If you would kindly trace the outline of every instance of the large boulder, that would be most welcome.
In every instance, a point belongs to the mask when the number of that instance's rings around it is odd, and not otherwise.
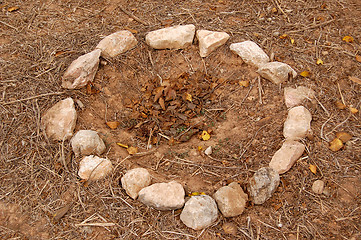
[[[83,156],[95,154],[96,155],[100,155],[105,151],[106,147],[103,141],[99,136],[97,132],[92,130],[79,130],[73,137],[70,142],[73,150],[76,156],[83,155]]]
[[[298,140],[303,138],[307,136],[307,133],[311,131],[311,126],[312,116],[311,114],[305,107],[301,106],[291,108],[288,112],[288,115],[286,120],[284,124],[283,134],[287,141],[288,140]]]
[[[270,62],[263,65],[259,68],[257,72],[263,77],[267,79],[276,84],[278,84],[286,81],[291,77],[292,79],[296,77],[298,73],[294,70],[288,65],[284,63],[280,62]]]
[[[298,86],[297,88],[285,87],[284,90],[284,95],[285,103],[288,108],[291,108],[302,104],[302,102],[306,99],[312,100],[315,96],[315,92],[311,89],[308,88],[304,86]]]
[[[206,57],[212,52],[219,47],[226,43],[227,41],[230,37],[227,33],[223,32],[219,32],[204,30],[198,30],[196,34],[197,38],[199,42],[199,46],[200,56],[202,57]]]
[[[246,41],[238,43],[234,43],[230,45],[230,50],[232,51],[241,57],[244,62],[251,65],[256,67],[259,68],[263,65],[269,62],[270,60],[268,56],[255,42],[249,41]]]
[[[78,174],[81,179],[88,180],[98,180],[103,178],[107,176],[112,170],[112,164],[110,160],[91,155],[85,157],[80,161]]]
[[[143,168],[136,168],[129,170],[121,179],[121,183],[126,192],[131,198],[136,199],[140,190],[150,185],[151,181],[151,177],[147,169]]]
[[[271,168],[265,167],[267,168],[262,168],[255,172],[254,176],[250,179],[249,186],[249,193],[254,204],[262,204],[268,200],[273,194],[276,190],[279,184],[280,180],[280,179],[279,175],[277,171]]]
[[[101,56],[107,58],[112,58],[117,56],[133,48],[137,45],[138,41],[137,40],[130,31],[126,30],[122,30],[124,31],[119,31],[112,34],[106,37],[102,40],[99,43],[96,47],[96,49],[100,49],[101,51]]]

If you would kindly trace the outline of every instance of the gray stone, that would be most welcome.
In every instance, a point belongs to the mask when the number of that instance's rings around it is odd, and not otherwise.
[[[144,204],[148,206],[152,207],[158,210],[171,210],[178,209],[183,207],[185,201],[184,199],[185,193],[184,189],[182,185],[174,181],[167,183],[159,183],[153,184],[140,190],[138,194],[138,200]]]
[[[87,85],[88,83],[93,81],[99,65],[99,59],[101,52],[100,48],[81,56],[72,62],[65,72],[62,79],[62,87],[69,89],[76,89],[81,88]]]
[[[275,170],[271,168],[265,167],[260,169],[259,169],[250,180],[249,185],[249,193],[253,202],[256,204],[262,204],[270,198],[276,190],[279,184],[280,180],[279,174],[278,174],[276,170]]]
[[[90,155],[100,155],[105,151],[106,147],[103,141],[99,136],[97,132],[92,130],[79,130],[70,141],[72,148],[76,156],[83,155],[83,156]]]
[[[269,62],[269,58],[265,52],[254,42],[250,41],[246,41],[238,43],[234,43],[230,45],[230,50],[232,51],[241,57],[244,62],[251,65],[256,67],[259,68],[263,65]]]
[[[315,96],[315,92],[313,90],[303,86],[298,86],[297,88],[285,87],[284,92],[285,103],[288,108],[291,108],[302,104],[302,102],[306,99],[308,99],[312,100]]]
[[[217,220],[218,215],[218,211],[216,203],[214,199],[207,195],[199,195],[197,196],[192,196],[186,203],[180,217],[181,220],[186,226],[195,230],[200,230],[210,226]]]
[[[305,107],[301,106],[291,108],[288,112],[288,115],[286,120],[284,124],[283,134],[287,141],[288,140],[298,140],[303,138],[307,136],[307,132],[311,131],[311,126],[312,116],[311,114]]]
[[[281,148],[276,152],[272,158],[271,162],[269,163],[269,167],[273,168],[275,170],[280,174],[282,174],[286,172],[290,169],[303,153],[305,148],[305,146],[301,143],[297,141],[290,140],[286,140],[283,144]]]
[[[276,84],[278,84],[284,82],[288,80],[290,75],[294,79],[297,75],[296,71],[294,70],[288,65],[284,63],[278,62],[270,62],[263,65],[259,68],[257,72],[264,78],[265,78]]]
[[[186,47],[192,44],[195,32],[195,26],[191,24],[189,25],[183,25],[165,28],[149,32],[146,36],[145,40],[148,45],[155,49],[181,49]]]
[[[150,185],[151,181],[151,177],[147,169],[143,168],[134,168],[136,169],[129,170],[121,179],[122,186],[126,191],[126,192],[131,198],[136,199],[140,190]]]
[[[223,32],[217,32],[205,30],[198,30],[196,34],[197,38],[199,42],[199,46],[200,56],[202,57],[206,57],[212,52],[219,47],[226,43],[227,41],[230,37],[227,33]]]
[[[85,157],[80,161],[78,174],[81,179],[88,180],[98,180],[103,178],[107,176],[112,170],[112,164],[110,160],[104,158],[100,158],[96,156],[91,155]]]
[[[317,180],[313,183],[312,187],[312,191],[317,194],[322,194],[324,190],[324,182],[321,180]]]
[[[117,56],[135,47],[136,46],[138,42],[131,32],[127,30],[122,30],[124,31],[119,31],[112,34],[106,37],[102,40],[99,43],[96,47],[96,49],[100,49],[101,51],[101,56],[102,56],[106,58],[112,58]]]
[[[218,207],[222,213],[225,217],[233,217],[242,214],[245,208],[247,200],[248,200],[248,195],[244,193],[243,189],[242,189],[238,183],[234,182],[233,182],[226,186],[222,187],[219,189],[217,191],[213,196],[217,203]]]
[[[43,116],[41,120],[41,125],[44,130],[47,137],[52,139],[61,141],[70,139],[72,136],[75,128],[77,117],[77,113],[75,109],[74,102],[72,98],[69,98],[62,100],[57,103],[49,109],[46,112]]]

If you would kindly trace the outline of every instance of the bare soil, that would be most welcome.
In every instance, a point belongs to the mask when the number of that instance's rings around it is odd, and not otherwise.
[[[357,59],[361,49],[361,2],[357,0],[296,1],[284,0],[262,1],[134,1],[112,0],[94,1],[29,0],[25,1],[0,1],[0,119],[0,239],[296,239],[361,239],[361,161],[361,132],[360,113],[350,114],[349,105],[361,111],[361,85],[350,80],[349,76],[361,78],[361,64]],[[307,149],[291,170],[281,176],[281,184],[272,198],[261,206],[249,204],[244,213],[238,217],[224,218],[221,214],[214,225],[202,231],[195,231],[186,227],[179,219],[180,211],[159,211],[149,208],[127,196],[119,183],[123,174],[133,167],[144,167],[150,171],[154,182],[176,180],[183,184],[187,194],[202,192],[211,195],[220,187],[237,180],[247,193],[247,181],[258,169],[267,165],[284,140],[282,132],[287,113],[283,97],[284,86],[302,86],[311,87],[317,93],[316,100],[304,102],[313,117],[312,125],[313,135],[303,141]],[[51,142],[44,137],[40,124],[41,115],[58,101],[70,96],[77,101],[78,120],[76,130],[89,129],[98,131],[107,145],[106,157],[115,165],[112,175],[103,180],[84,184],[77,175],[79,159],[74,157],[68,142]],[[137,47],[113,59],[103,59],[93,84],[81,90],[66,90],[61,88],[61,75],[75,58],[92,50],[103,37],[122,29],[131,30],[139,41]],[[144,39],[146,32],[179,24],[194,24],[197,29],[225,31],[231,35],[230,40],[206,58],[200,58],[196,39],[191,47],[181,50],[155,50],[146,45]],[[240,58],[229,50],[229,44],[245,40],[255,41],[275,60],[287,63],[299,73],[307,71],[312,74],[308,77],[298,77],[279,86],[259,77],[255,69],[244,64]],[[347,132],[354,137],[339,151],[333,152],[328,148],[337,131]],[[165,82],[170,84],[177,95],[165,102],[165,106],[153,101],[159,89]],[[326,192],[321,195],[314,194],[310,188],[317,178],[326,182]],[[235,236],[225,232],[222,226],[226,223],[232,223],[237,227]],[[131,156],[117,142],[138,148],[139,153]],[[211,139],[205,142],[199,137],[203,130],[210,132]],[[214,147],[212,157],[205,156],[201,150],[210,146]],[[119,128],[111,129],[105,124],[110,121],[119,121]],[[352,36],[354,40],[350,44],[342,40],[344,36]],[[309,170],[309,164],[318,166],[316,175]],[[342,110],[337,107],[336,101],[344,103],[347,107]],[[239,81],[249,81],[249,87],[240,86]],[[192,102],[186,99],[187,94],[192,95]],[[317,64],[317,59],[322,59],[324,64]],[[64,167],[63,157],[69,170]]]

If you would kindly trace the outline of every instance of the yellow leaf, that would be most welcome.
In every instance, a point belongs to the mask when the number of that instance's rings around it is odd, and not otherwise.
[[[12,6],[14,7],[10,7],[6,10],[8,10],[8,12],[12,12],[16,11],[20,9],[20,7],[16,6]]]
[[[330,150],[335,151],[333,152],[340,150],[343,146],[343,144],[341,140],[337,138],[336,138],[330,142],[330,147],[329,145]]]
[[[114,129],[116,129],[120,124],[120,122],[114,121],[110,122],[106,122],[106,124],[109,128]]]
[[[128,149],[130,147],[128,145],[120,143],[115,143],[121,147]]]
[[[311,73],[307,71],[304,71],[299,74],[303,77],[308,77],[312,74]]]
[[[250,83],[248,80],[243,80],[245,81],[239,81],[239,85],[242,87],[248,87]]]
[[[186,97],[186,100],[192,102],[192,95],[188,93],[185,93]]]
[[[361,63],[361,56],[359,55],[357,55],[355,56],[356,60],[357,61]]]
[[[317,173],[317,167],[314,165],[310,164],[309,167],[310,171],[315,174]]]
[[[290,37],[291,44],[294,44],[295,40],[294,39]]]
[[[130,27],[124,27],[124,29],[129,31],[134,34],[137,34],[139,32],[137,30],[129,28]]]
[[[197,148],[200,153],[203,149],[203,147],[202,146],[198,146],[198,148]]]
[[[337,139],[338,138],[344,143],[348,141],[352,138],[352,135],[348,134],[350,133],[344,132],[337,132],[336,135]]]
[[[324,64],[323,60],[319,59],[318,58],[316,64],[318,65],[322,64],[320,65]]]
[[[187,195],[192,196],[206,195],[204,192],[193,192]]]
[[[207,131],[203,131],[201,135],[202,139],[205,141],[206,141],[210,139],[210,135]]]
[[[352,114],[354,114],[358,113],[358,109],[351,107],[350,106],[350,110]]]
[[[354,40],[352,36],[345,36],[345,38],[344,36],[342,40],[348,43],[352,43]]]
[[[277,13],[277,8],[273,7],[275,8],[272,8],[272,11],[271,9],[272,13]]]
[[[284,39],[288,37],[288,35],[286,34],[284,34],[279,37],[280,39]]]
[[[130,155],[136,154],[138,152],[138,148],[136,147],[131,147],[127,148],[127,150]]]

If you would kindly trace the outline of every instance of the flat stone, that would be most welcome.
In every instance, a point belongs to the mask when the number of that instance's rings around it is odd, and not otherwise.
[[[290,169],[303,153],[305,149],[305,146],[301,143],[297,141],[290,140],[286,140],[283,144],[281,148],[276,152],[272,158],[271,162],[269,163],[269,167],[273,168],[275,170],[280,174],[282,174],[286,172]]]
[[[243,189],[241,187],[238,183],[234,182],[233,182],[226,186],[222,187],[216,191],[216,192],[213,196],[217,203],[218,207],[222,213],[225,217],[233,217],[242,214],[245,208],[247,200],[248,200],[248,195],[244,193]]]
[[[99,65],[99,59],[101,52],[100,48],[81,56],[72,62],[65,72],[62,79],[62,87],[69,89],[76,89],[81,88],[87,85],[88,83],[93,81]]]
[[[256,204],[262,204],[268,200],[273,194],[276,190],[279,184],[280,180],[280,178],[278,172],[271,168],[266,167],[259,169],[250,180],[249,185],[249,193],[253,202]]]
[[[312,191],[317,194],[322,194],[324,190],[324,182],[321,180],[317,180],[313,183],[312,187]]]
[[[151,178],[150,174],[147,169],[143,168],[135,168],[130,170],[121,178],[121,180],[122,186],[125,190],[128,195],[133,199],[136,199],[140,190],[150,185],[151,181]]]
[[[138,194],[138,198],[142,203],[146,205],[154,208],[158,210],[172,210],[182,208],[184,204],[185,200],[184,201],[185,192],[183,186],[175,181],[172,181],[168,183],[159,183],[153,184],[140,190]]]
[[[197,196],[192,196],[186,203],[184,207],[180,216],[181,221],[188,227],[196,230],[200,230],[210,226],[217,220],[218,215],[218,211],[217,206],[215,200],[211,197],[207,195],[199,195]]]
[[[269,80],[274,83],[277,84],[284,82],[286,82],[289,78],[290,75],[293,79],[297,76],[297,72],[294,70],[287,64],[279,62],[270,62],[263,65],[259,68],[257,72],[264,78]]]
[[[191,24],[187,25],[183,25],[165,28],[153,31],[147,34],[145,39],[147,44],[155,49],[182,49],[192,44],[195,32],[195,26]]]
[[[78,174],[81,179],[88,180],[98,180],[103,178],[107,176],[112,170],[112,164],[110,160],[91,155],[85,157],[80,161]]]
[[[47,137],[51,139],[61,141],[70,139],[72,136],[75,128],[77,117],[77,113],[75,109],[74,102],[72,98],[67,98],[60,101],[46,111],[41,120],[41,125],[44,130]]]
[[[287,141],[288,140],[298,140],[303,138],[307,136],[307,132],[311,131],[311,126],[312,116],[311,114],[305,107],[301,106],[291,108],[288,112],[288,115],[286,120],[284,124],[283,134]]]
[[[96,47],[96,49],[100,49],[101,51],[101,56],[105,57],[106,58],[112,58],[117,56],[133,48],[137,45],[138,41],[137,40],[130,31],[126,30],[122,30],[114,33],[106,37],[102,40],[99,43]]]
[[[219,32],[204,30],[198,30],[196,34],[199,44],[200,56],[203,57],[207,57],[208,55],[219,47],[226,43],[227,41],[230,37],[227,33],[223,32]]]
[[[297,88],[285,87],[284,91],[284,95],[285,103],[288,108],[291,108],[302,104],[305,99],[309,99],[311,100],[315,97],[315,93],[313,90],[303,86],[298,86]]]
[[[249,64],[258,68],[259,68],[263,65],[269,62],[270,60],[268,56],[255,42],[249,41],[245,41],[238,43],[234,43],[230,45],[230,50],[239,55],[246,64]]]
[[[99,136],[97,132],[92,130],[79,130],[70,141],[72,148],[76,156],[83,155],[83,156],[90,155],[100,155],[105,151],[106,147],[103,141]]]

